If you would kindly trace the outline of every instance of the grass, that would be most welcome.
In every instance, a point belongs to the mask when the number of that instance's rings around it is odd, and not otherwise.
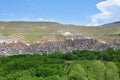
[[[53,22],[54,23],[48,22],[0,22],[0,35],[3,36],[9,37],[12,36],[14,38],[19,38],[19,37],[30,42],[34,42],[38,40],[40,40],[44,38],[49,39],[49,37],[54,35],[58,34],[58,31],[63,30],[69,31],[77,33],[79,33],[86,36],[91,37],[102,40],[109,42],[112,42],[114,39],[119,38],[120,30],[120,28],[117,24],[117,28],[116,25],[114,25],[110,26],[110,25],[106,27],[86,27],[71,25],[65,25]]]

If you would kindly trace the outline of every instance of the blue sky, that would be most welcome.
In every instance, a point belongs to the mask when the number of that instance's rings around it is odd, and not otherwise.
[[[58,22],[68,24],[86,25],[96,25],[103,24],[109,22],[116,21],[120,19],[119,13],[120,11],[117,9],[120,9],[120,5],[118,3],[120,0],[0,0],[0,21],[47,21]],[[105,3],[108,4],[112,3],[110,2],[111,1],[115,2],[115,4],[108,5],[106,8]],[[111,15],[109,13],[113,13],[111,12],[115,12],[114,14],[118,15],[117,16]],[[114,9],[108,8],[112,6],[112,7]],[[119,18],[116,19],[116,17],[119,17]],[[111,18],[113,19],[108,19]],[[106,14],[105,12],[106,10]],[[102,4],[103,3],[105,4]],[[103,9],[105,10],[102,10]],[[108,14],[107,13],[108,11]],[[111,17],[112,16],[114,17]],[[104,18],[101,18],[102,17]]]

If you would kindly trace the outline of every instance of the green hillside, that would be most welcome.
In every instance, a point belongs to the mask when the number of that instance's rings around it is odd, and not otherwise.
[[[0,36],[4,36],[12,38],[17,38],[31,42],[34,42],[38,40],[46,40],[50,38],[55,35],[59,34],[59,31],[65,30],[63,31],[68,31],[81,34],[86,36],[91,37],[102,40],[110,42],[114,42],[117,38],[118,40],[120,36],[119,37],[120,31],[120,25],[116,24],[118,25],[113,24],[115,25],[109,25],[98,27],[88,27],[84,26],[68,25],[64,25],[59,23],[53,22],[0,22]],[[117,35],[119,36],[116,36]]]

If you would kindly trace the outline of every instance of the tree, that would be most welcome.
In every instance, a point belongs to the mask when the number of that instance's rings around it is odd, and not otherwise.
[[[8,80],[4,77],[0,76],[0,80]]]
[[[99,61],[94,61],[93,66],[95,67],[93,67],[95,78],[97,80],[106,80],[104,74],[105,76],[105,66],[103,62]]]
[[[111,61],[111,57],[110,54],[104,51],[105,52],[101,52],[100,55],[100,60],[105,61]]]
[[[80,58],[74,54],[70,52],[66,52],[68,53],[63,54],[63,59],[68,60],[75,60]]]
[[[106,72],[105,76],[106,80],[120,80],[118,72],[118,68],[117,67],[113,62],[110,62],[106,64]]]
[[[83,67],[79,64],[77,64],[73,66],[70,70],[68,75],[70,80],[89,80],[87,78],[87,74]]]

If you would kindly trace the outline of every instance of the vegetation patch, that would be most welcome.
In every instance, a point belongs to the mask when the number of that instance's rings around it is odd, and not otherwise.
[[[0,57],[0,80],[120,80],[120,68],[119,70],[120,64],[120,51],[116,51],[112,49],[108,49],[108,50],[100,52],[90,51],[85,50],[79,51],[79,50],[71,52],[68,52],[64,54],[60,52],[55,52],[51,54],[35,55],[20,55],[8,56]]]
[[[111,34],[113,35],[109,35],[112,36],[120,36],[120,34]]]

